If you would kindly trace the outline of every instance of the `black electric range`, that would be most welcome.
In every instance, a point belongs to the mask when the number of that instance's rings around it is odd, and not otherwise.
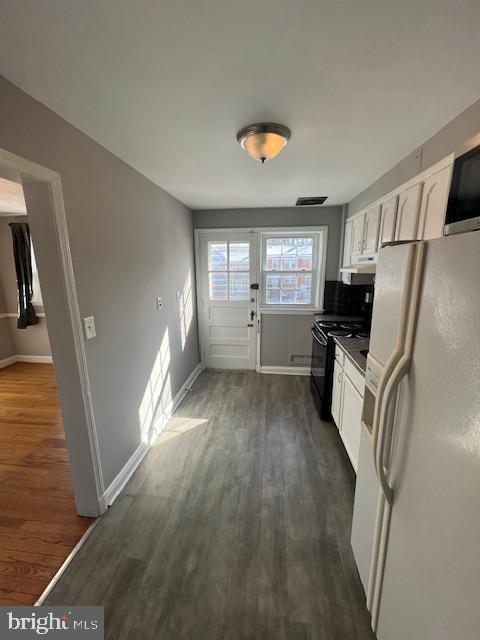
[[[332,421],[331,408],[333,381],[333,375],[335,355],[335,337],[369,337],[368,330],[363,323],[350,321],[327,321],[317,320],[312,327],[312,350],[311,373],[311,389],[313,398],[321,419],[328,421]]]

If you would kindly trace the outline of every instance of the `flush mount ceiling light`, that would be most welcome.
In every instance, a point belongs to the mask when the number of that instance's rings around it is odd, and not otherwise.
[[[245,151],[253,158],[260,161],[263,165],[265,161],[277,156],[286,145],[291,135],[290,129],[286,126],[274,123],[257,123],[248,126],[240,130],[237,134],[237,140]]]

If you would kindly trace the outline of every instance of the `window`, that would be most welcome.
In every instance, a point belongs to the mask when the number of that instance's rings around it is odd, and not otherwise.
[[[43,304],[38,273],[38,270],[34,253],[33,246],[31,244],[31,253],[32,275],[32,287],[33,289],[32,304],[37,305],[41,305]]]
[[[209,299],[217,301],[245,301],[249,299],[250,274],[250,246],[248,242],[238,241],[211,241],[208,245],[208,265]]]
[[[323,253],[323,231],[295,233],[264,233],[262,247],[262,283],[263,287],[262,306],[288,307],[292,306],[314,308],[318,307],[320,286],[323,275],[322,257]]]

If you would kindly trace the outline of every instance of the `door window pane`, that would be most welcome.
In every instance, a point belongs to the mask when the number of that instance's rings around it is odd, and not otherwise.
[[[228,300],[228,280],[226,272],[210,272],[209,275],[209,298],[212,300],[219,300],[224,301]]]
[[[249,271],[249,242],[229,242],[229,269],[232,271]]]
[[[233,301],[245,300],[249,299],[249,272],[230,272],[229,277],[230,286],[229,295],[229,299]]]
[[[209,270],[214,271],[227,271],[227,242],[209,242]]]

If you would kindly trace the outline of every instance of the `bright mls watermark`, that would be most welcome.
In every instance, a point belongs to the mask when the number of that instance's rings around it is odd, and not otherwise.
[[[73,606],[69,607],[51,606],[30,607],[20,606],[11,607],[1,606],[0,611],[0,640],[14,639],[19,640],[43,637],[59,639],[75,637],[79,639],[84,638],[91,640],[104,640],[104,608],[99,606]]]

